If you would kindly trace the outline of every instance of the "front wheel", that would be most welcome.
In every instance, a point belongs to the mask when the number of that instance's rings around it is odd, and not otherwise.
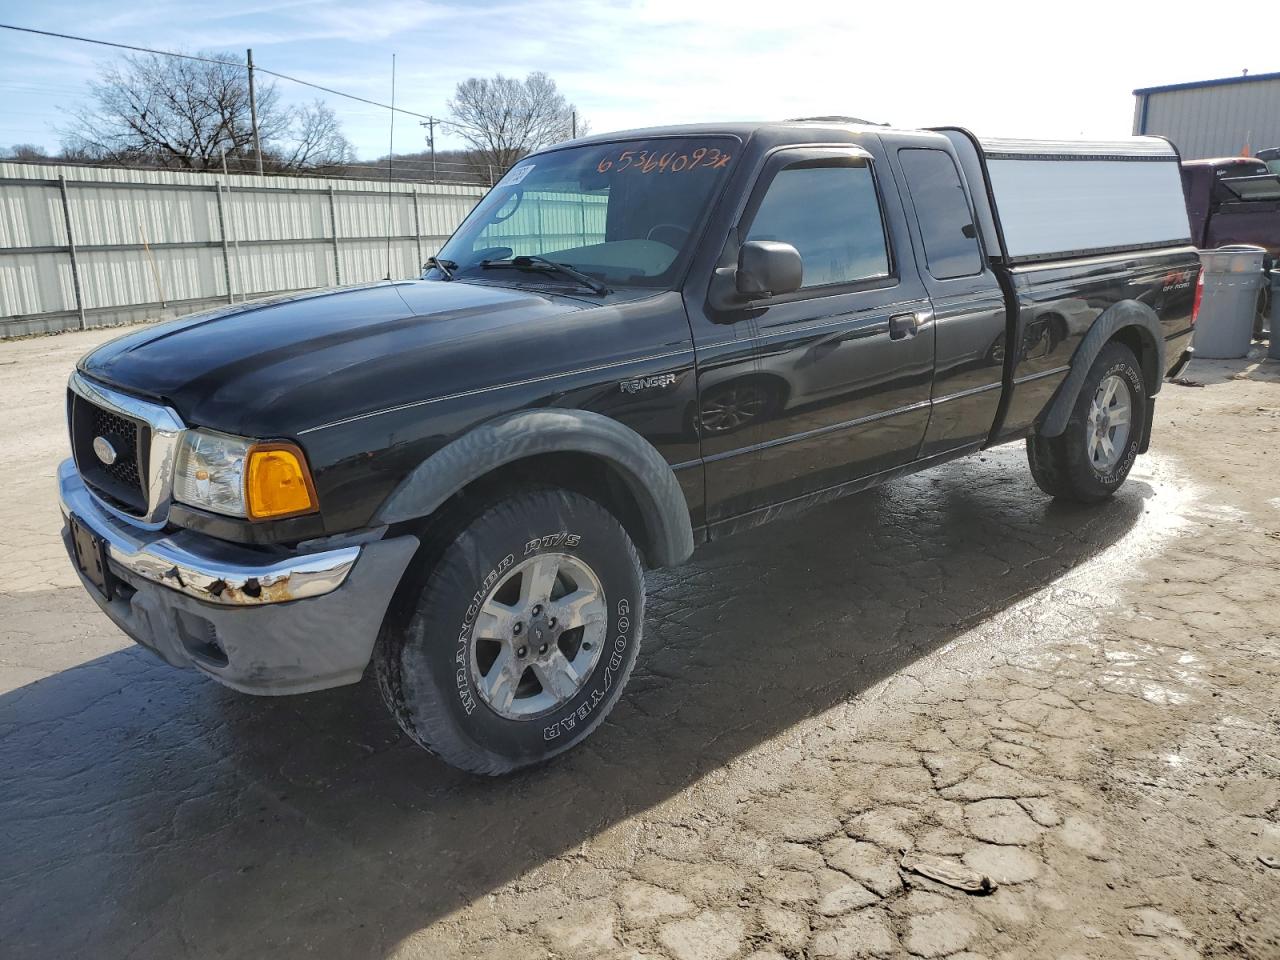
[[[599,725],[615,704],[639,653],[644,607],[644,586],[639,556],[624,528],[610,512],[591,498],[567,490],[545,489],[507,494],[452,526],[448,542],[420,590],[386,626],[376,652],[377,675],[384,698],[408,736],[451,764],[476,773],[496,775],[548,759],[581,741]]]
[[[1057,498],[1084,503],[1096,503],[1112,495],[1125,481],[1138,454],[1146,412],[1146,387],[1137,359],[1129,348],[1113,341],[1103,348],[1094,362],[1076,400],[1066,428],[1058,437],[1029,436],[1027,440],[1028,459],[1035,482],[1045,492]]]

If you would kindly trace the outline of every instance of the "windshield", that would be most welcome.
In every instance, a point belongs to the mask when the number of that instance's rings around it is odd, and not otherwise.
[[[570,267],[608,285],[669,287],[684,261],[708,204],[735,159],[737,141],[723,137],[687,137],[624,141],[576,147],[535,156],[516,165],[477,206],[437,256],[455,277],[462,274],[497,279],[509,269],[523,282],[573,283],[554,271],[520,270],[513,257],[537,257]]]

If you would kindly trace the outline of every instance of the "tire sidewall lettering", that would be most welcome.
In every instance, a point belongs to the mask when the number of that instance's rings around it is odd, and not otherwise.
[[[476,618],[487,594],[492,587],[516,562],[514,554],[508,553],[487,574],[469,602],[456,638],[454,659],[456,664],[455,681],[458,697],[465,712],[469,717],[476,708],[477,701],[472,690],[469,672],[469,647]]]
[[[616,606],[614,628],[616,633],[609,660],[600,674],[599,681],[593,687],[585,688],[578,696],[583,699],[576,708],[561,715],[551,723],[543,726],[543,741],[553,741],[572,732],[579,723],[584,723],[598,705],[603,702],[614,684],[614,679],[623,667],[630,639],[629,633],[632,625],[629,615],[633,606],[629,598],[621,598]]]
[[[1145,387],[1139,374],[1129,363],[1115,362],[1108,366],[1099,377],[1098,383],[1112,375],[1117,375],[1127,382],[1130,392],[1130,396],[1134,409],[1134,422],[1127,440],[1125,454],[1109,471],[1103,472],[1094,471],[1099,481],[1106,486],[1118,486],[1126,478],[1138,455],[1141,437],[1141,432],[1137,418],[1145,415]]]
[[[566,531],[529,540],[525,545],[523,554],[526,558],[538,552],[562,548],[573,549],[579,546],[581,542],[581,535],[573,534]]]

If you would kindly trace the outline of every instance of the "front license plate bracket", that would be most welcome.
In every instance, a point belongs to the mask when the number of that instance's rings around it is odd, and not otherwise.
[[[108,561],[107,543],[83,525],[76,516],[70,515],[69,521],[76,564],[85,577],[92,583],[108,601],[113,598],[113,580]]]

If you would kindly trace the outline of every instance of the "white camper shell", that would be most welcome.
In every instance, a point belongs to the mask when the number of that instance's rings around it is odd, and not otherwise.
[[[973,197],[987,252],[1012,264],[1060,258],[1189,245],[1192,239],[1182,192],[1179,156],[1170,142],[1158,137],[1137,137],[1114,141],[1047,141],[979,137],[961,128],[938,129],[952,141],[969,182],[987,184],[987,195]]]

